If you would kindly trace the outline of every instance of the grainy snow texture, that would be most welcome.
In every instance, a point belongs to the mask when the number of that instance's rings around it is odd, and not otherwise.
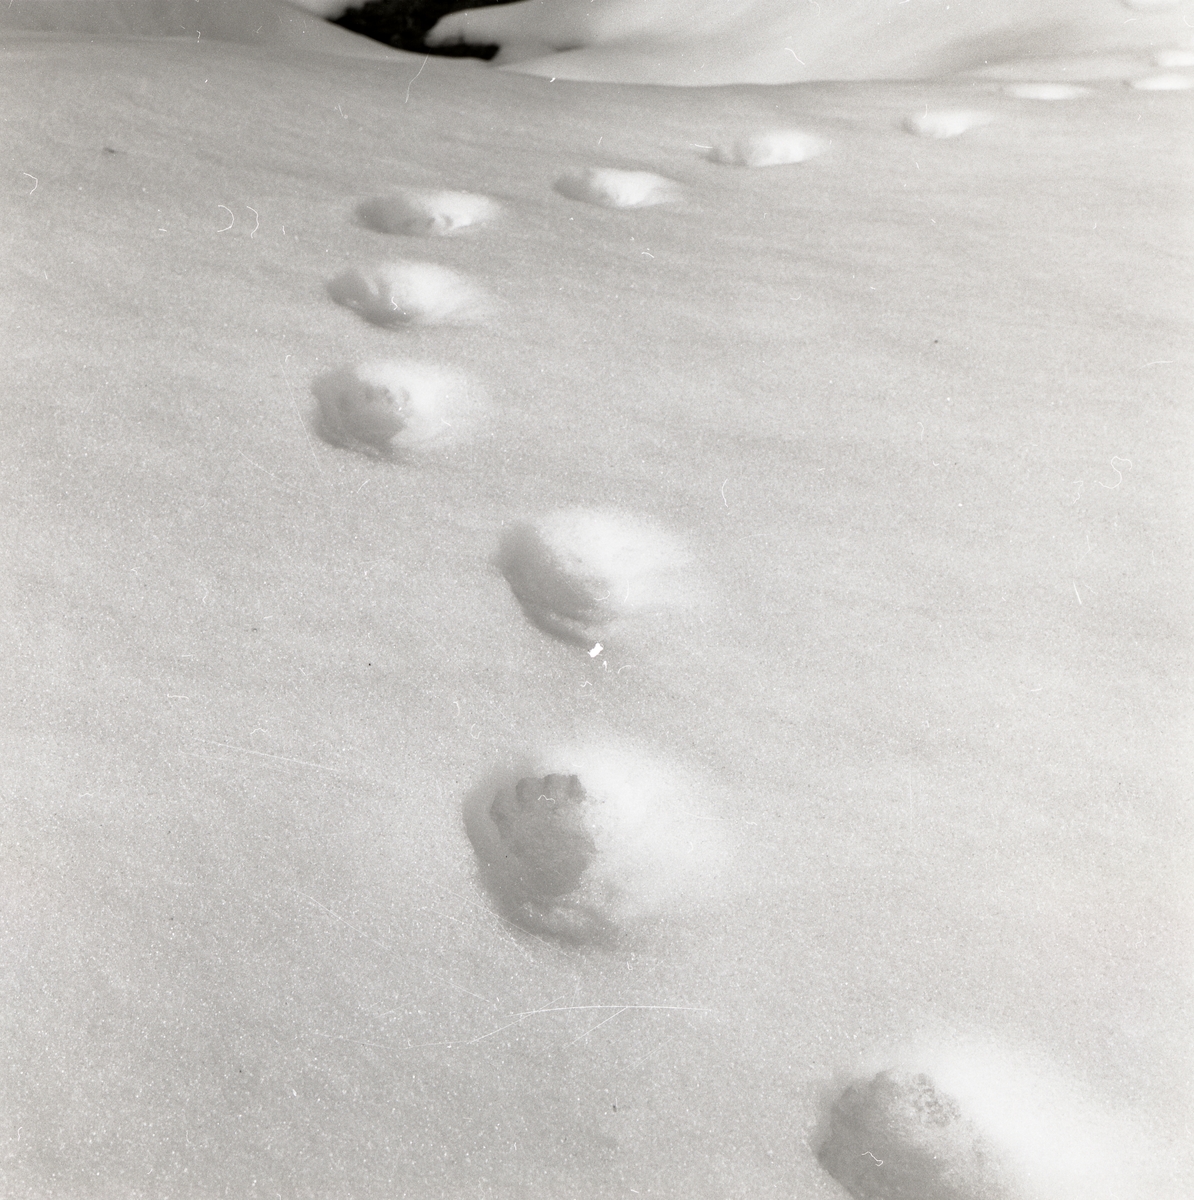
[[[905,4],[887,32],[856,26],[859,80],[711,89],[570,81],[386,51],[274,4],[17,0],[0,6],[0,84],[6,128],[3,454],[5,655],[0,928],[0,1195],[41,1200],[264,1198],[842,1200],[894,1195],[860,1156],[887,1148],[917,1196],[990,1200],[986,1163],[1015,1200],[1185,1200],[1189,1193],[1191,574],[1190,92],[1126,86],[1190,68],[1155,56],[1189,47],[1188,4],[1153,13],[1090,0],[1091,21],[1042,26],[1012,2],[1003,56],[935,79],[872,80],[876,44],[958,30],[984,6]],[[487,297],[465,322],[367,321],[326,289],[346,269],[419,262],[411,315],[431,296]],[[642,171],[679,187],[682,202],[615,209],[559,194],[561,175]],[[420,213],[461,213],[455,196],[486,197],[500,217],[450,235],[361,219],[368,198],[440,197]],[[824,141],[824,154],[755,171],[709,161],[714,145],[791,129]],[[959,137],[913,136],[910,116],[989,113]],[[606,51],[683,73],[648,31]],[[1084,88],[1062,104],[1009,96],[1016,82]],[[822,2],[844,39],[860,8]],[[369,273],[344,293],[371,314]]]

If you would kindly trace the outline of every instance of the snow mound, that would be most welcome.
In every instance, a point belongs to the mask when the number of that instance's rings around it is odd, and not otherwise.
[[[678,201],[682,196],[681,186],[669,179],[646,171],[632,171],[609,168],[584,168],[562,175],[554,185],[557,192],[569,198],[609,208],[639,208]]]
[[[331,444],[384,456],[459,434],[463,423],[477,406],[475,400],[470,403],[468,382],[460,375],[437,367],[405,361],[377,361],[351,366],[344,366],[322,373],[311,386],[318,403],[317,432]]]
[[[822,139],[799,130],[775,130],[751,134],[725,142],[715,144],[707,156],[711,161],[749,167],[762,167],[803,162],[824,152],[828,144]]]
[[[1007,85],[1004,89],[1005,93],[1015,98],[1048,101],[1059,101],[1077,98],[1090,94],[1091,89],[1079,85],[1045,82],[1021,82]]]
[[[503,916],[531,932],[576,945],[610,945],[671,910],[709,892],[721,852],[710,834],[711,824],[699,811],[701,784],[679,768],[654,760],[634,749],[609,744],[564,747],[528,755],[512,770],[499,770],[486,777],[464,798],[464,827],[478,859],[481,882]]]
[[[1135,11],[1150,12],[1157,12],[1176,9],[1182,0],[1122,0],[1125,6]]]
[[[445,236],[486,225],[496,218],[498,207],[489,197],[461,192],[414,189],[406,189],[392,195],[370,198],[357,207],[358,218],[369,228],[379,233],[418,236]]]
[[[1133,79],[1130,83],[1131,87],[1138,90],[1151,91],[1169,91],[1184,90],[1194,87],[1194,77],[1175,73],[1168,73]]]
[[[554,637],[588,646],[608,635],[611,628],[625,620],[683,605],[693,596],[685,574],[692,556],[670,533],[640,519],[596,510],[567,509],[533,522],[519,523],[504,533],[496,561],[528,619]]]
[[[1177,48],[1160,50],[1154,56],[1154,61],[1157,66],[1164,68],[1175,68],[1194,67],[1194,50]]]
[[[906,130],[919,136],[940,139],[956,137],[974,128],[989,124],[993,119],[991,114],[985,112],[970,110],[940,110],[912,115],[906,118],[903,123]]]
[[[421,262],[400,261],[366,267],[356,267],[346,270],[328,283],[330,297],[374,324],[389,326],[408,324],[437,324],[473,321],[485,315],[489,306],[483,294],[467,280],[455,272],[436,264]]]
[[[1138,8],[1154,10],[1150,19],[1125,22],[1114,0],[1000,0],[999,4],[919,2],[904,0],[836,0],[832,3],[755,0],[525,0],[452,13],[442,18],[428,36],[429,44],[467,43],[499,45],[495,65],[550,78],[690,86],[781,83],[832,79],[933,78],[1004,62],[1027,62],[1052,55],[1103,53],[1109,50],[1155,47],[1161,39],[1181,32],[1181,11],[1163,12],[1161,3],[1132,0]]]

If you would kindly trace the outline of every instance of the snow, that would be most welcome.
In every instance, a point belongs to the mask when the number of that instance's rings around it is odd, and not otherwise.
[[[494,65],[556,79],[684,85],[791,82],[822,79],[921,78],[981,68],[995,62],[1043,56],[1063,47],[1069,54],[1099,54],[1112,48],[1154,46],[1159,38],[1189,30],[1190,0],[1130,0],[1139,15],[1125,18],[1121,0],[1002,0],[997,4],[935,0],[839,0],[793,4],[791,0],[521,0],[517,3],[461,11],[444,16],[426,38],[430,45],[467,41],[501,46]]]
[[[1189,92],[1135,90],[1158,51],[1187,44],[1182,15],[1107,8],[1125,40],[1024,36],[1016,53],[960,75],[701,88],[578,82],[386,51],[269,6],[14,4],[0,13],[6,139],[3,447],[6,751],[0,899],[0,1193],[24,1197],[738,1197],[843,1200],[817,1155],[827,1103],[883,1071],[924,1074],[1035,1200],[1179,1200],[1188,1193],[1190,640]],[[510,529],[579,508],[664,532],[691,557],[673,577],[681,604],[617,616],[592,646],[551,636],[527,618],[494,556]],[[472,323],[374,325],[327,294],[342,271],[400,260],[448,270],[493,303]],[[413,191],[490,197],[501,218],[453,237],[382,233],[359,220],[359,204]],[[682,187],[684,202],[623,210],[577,202],[553,190],[562,173],[648,171]],[[830,144],[807,162],[750,171],[708,161],[713,144],[793,128]],[[467,827],[481,785],[522,861],[490,878]],[[414,374],[488,399],[477,418],[404,446],[416,418],[458,424]],[[909,136],[904,119],[923,112],[989,112],[991,124],[951,139]],[[1011,82],[1082,84],[1085,96],[1053,105],[1006,95]],[[319,436],[329,371],[351,436]],[[538,796],[578,809],[556,822]]]
[[[499,209],[488,197],[449,191],[407,189],[393,195],[378,197],[362,202],[357,209],[358,216],[367,227],[382,233],[415,236],[449,236],[468,230],[475,230],[494,221]]]
[[[1130,86],[1138,90],[1151,91],[1173,91],[1184,90],[1194,87],[1194,75],[1187,75],[1175,73],[1164,73],[1137,78],[1129,82]]]
[[[1168,68],[1183,68],[1194,67],[1194,49],[1177,48],[1161,50],[1154,55],[1154,61],[1157,66]]]
[[[332,279],[327,286],[330,297],[374,324],[388,326],[412,323],[439,324],[477,320],[483,316],[489,303],[477,287],[458,273],[433,263],[404,260],[374,265],[349,268]]]
[[[530,621],[561,638],[589,645],[610,635],[613,626],[624,619],[681,605],[689,591],[683,579],[691,557],[678,538],[642,519],[614,512],[567,508],[536,521],[518,522],[503,534],[497,562]]]
[[[647,171],[631,171],[609,168],[587,167],[565,173],[555,182],[555,190],[565,197],[603,207],[617,209],[638,208],[675,202],[682,198],[681,188],[673,181]]]
[[[1049,101],[1061,101],[1079,98],[1090,94],[1090,89],[1084,86],[1061,83],[1035,82],[1025,82],[1009,85],[1004,89],[1007,94],[1016,98],[1023,99]]]
[[[701,786],[689,773],[629,746],[601,743],[526,753],[516,771],[493,771],[464,799],[464,824],[482,866],[483,885],[493,895],[498,910],[527,931],[571,945],[605,945],[625,952],[646,925],[655,925],[670,911],[711,910],[718,893],[718,873],[726,850],[710,832],[709,816],[699,810]]]
[[[750,167],[784,165],[802,162],[825,151],[828,145],[824,140],[799,130],[774,130],[752,133],[715,145],[708,154],[712,161]]]
[[[950,1095],[940,1091],[928,1074],[886,1070],[870,1078],[853,1081],[835,1100],[818,1156],[828,1172],[859,1200],[1017,1200],[1005,1168]]]
[[[992,116],[986,112],[971,110],[946,110],[913,114],[906,118],[904,124],[908,131],[921,136],[941,139],[959,136],[967,131],[990,123]]]
[[[1157,1151],[1143,1130],[1089,1106],[1044,1062],[1027,1062],[996,1048],[964,1040],[946,1050],[908,1047],[894,1057],[866,1062],[862,1074],[826,1089],[816,1142],[819,1161],[859,1200],[1094,1200],[1146,1196],[1148,1166],[1140,1157]]]
[[[313,381],[312,392],[318,403],[317,433],[333,445],[355,447],[382,454],[412,449],[439,438],[459,439],[479,414],[481,408],[475,384],[470,398],[468,380],[454,371],[411,362],[387,360],[337,368],[322,374]]]

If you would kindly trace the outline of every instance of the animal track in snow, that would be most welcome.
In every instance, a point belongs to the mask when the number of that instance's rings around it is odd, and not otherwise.
[[[675,202],[683,198],[682,188],[674,181],[649,172],[621,170],[610,168],[583,168],[561,176],[554,185],[556,191],[569,198],[608,208],[639,208]]]
[[[1184,90],[1194,87],[1194,76],[1172,73],[1168,73],[1134,79],[1129,82],[1132,89],[1150,91],[1171,91]]]
[[[377,361],[333,369],[320,375],[311,386],[318,403],[317,432],[329,443],[387,457],[400,450],[413,449],[432,441],[459,437],[477,409],[476,393],[471,397],[467,381],[456,373],[436,367],[405,361]]]
[[[987,1046],[963,1041],[910,1048],[885,1061],[876,1060],[827,1099],[815,1145],[818,1160],[855,1200],[1129,1200],[1177,1194],[1149,1186],[1157,1160],[1166,1157],[1145,1127],[1101,1107],[1094,1099],[1039,1059],[1005,1046]]]
[[[887,1070],[849,1084],[832,1104],[824,1137],[816,1153],[821,1165],[857,1200],[989,1200],[1008,1197],[1006,1183],[979,1131],[970,1123],[953,1097],[939,1090],[929,1075],[901,1070]]]
[[[1153,60],[1156,65],[1163,68],[1175,68],[1194,67],[1194,49],[1173,48],[1157,51]]]
[[[707,153],[708,160],[715,162],[748,167],[761,167],[799,163],[823,153],[828,144],[817,136],[798,130],[773,130],[750,134],[715,144]]]
[[[405,189],[390,195],[373,197],[358,205],[357,215],[366,226],[379,233],[415,236],[447,236],[486,225],[495,219],[499,210],[497,204],[487,197],[463,192]]]
[[[939,110],[911,115],[905,118],[903,125],[906,130],[919,136],[941,139],[956,137],[971,129],[989,124],[993,119],[990,113],[972,110]]]
[[[700,782],[635,750],[611,744],[593,744],[529,754],[513,769],[494,772],[472,789],[462,805],[465,829],[478,858],[481,882],[503,915],[528,931],[576,945],[609,945],[692,894],[708,894],[722,850],[708,817],[700,815]]]
[[[455,272],[436,264],[422,262],[398,261],[379,265],[349,268],[329,282],[328,291],[331,298],[374,324],[388,326],[411,324],[437,324],[474,321],[483,317],[490,307],[485,295],[470,282]]]
[[[1016,98],[1047,101],[1059,101],[1077,98],[1090,94],[1091,89],[1079,85],[1047,82],[1021,82],[1007,85],[1004,89],[1005,93]]]
[[[609,634],[610,628],[630,618],[681,606],[693,596],[685,575],[691,556],[685,547],[670,534],[640,519],[597,510],[567,509],[532,522],[521,522],[506,531],[500,542],[497,563],[529,620],[553,636],[588,647]]]

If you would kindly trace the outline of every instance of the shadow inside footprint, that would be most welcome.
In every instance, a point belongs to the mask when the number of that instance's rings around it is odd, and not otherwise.
[[[490,779],[465,802],[465,826],[478,858],[480,881],[503,917],[530,933],[576,946],[612,945],[618,933],[613,922],[599,910],[597,895],[590,896],[588,875],[599,853],[591,832],[587,809],[593,804],[577,775],[550,773],[543,776],[523,776],[511,785],[509,779]]]
[[[901,1070],[887,1070],[849,1084],[831,1102],[816,1149],[818,1161],[855,1200],[1014,1200],[1016,1193],[1008,1190],[1006,1178],[983,1139],[952,1097],[939,1090],[929,1075]]]

